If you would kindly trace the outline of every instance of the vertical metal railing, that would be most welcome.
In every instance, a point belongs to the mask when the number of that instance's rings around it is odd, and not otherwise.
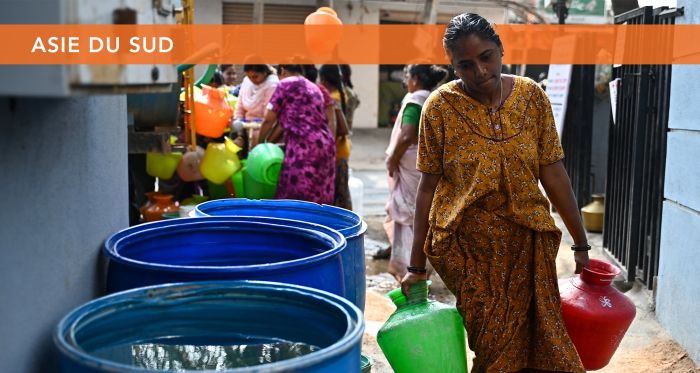
[[[658,271],[660,247],[660,239],[664,186],[670,95],[672,65],[652,65],[650,69],[650,79],[653,87],[650,91],[647,115],[647,131],[645,135],[645,151],[643,180],[645,184],[643,188],[641,214],[644,219],[641,227],[643,243],[642,248],[638,254],[636,277],[642,280],[651,289]],[[683,10],[661,8],[653,10],[654,24],[674,24],[676,18]],[[673,36],[668,29],[654,36],[665,41],[656,45],[663,45],[665,49],[663,53],[669,54],[673,53]]]
[[[608,170],[606,189],[606,206],[603,243],[609,254],[619,261],[628,281],[638,280],[651,289],[658,271],[658,264],[666,150],[666,139],[670,95],[671,65],[623,65],[614,69],[614,77],[621,79],[617,102],[617,116],[610,126]],[[619,24],[673,24],[679,11],[675,9],[643,7],[617,16],[614,21]],[[648,40],[642,40],[634,35],[626,35],[625,50],[631,53],[644,47]],[[660,34],[654,37],[667,38],[668,53],[672,53],[672,35]]]

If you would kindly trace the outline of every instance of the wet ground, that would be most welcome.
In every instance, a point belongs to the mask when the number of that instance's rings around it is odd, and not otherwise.
[[[385,294],[399,285],[388,271],[388,260],[376,260],[371,257],[377,250],[387,247],[388,243],[382,224],[385,218],[384,207],[388,195],[384,165],[384,153],[390,133],[388,129],[371,129],[369,130],[356,130],[353,136],[353,153],[350,164],[355,176],[364,181],[364,218],[368,225],[365,247],[367,278],[367,298],[365,310],[366,330],[363,342],[363,354],[370,356],[374,360],[373,373],[393,373],[376,342],[376,332],[396,309]],[[598,372],[611,373],[700,373],[698,368],[683,349],[668,334],[660,325],[654,315],[650,292],[637,285],[622,284],[618,284],[634,302],[637,307],[637,315],[621,344],[608,366]],[[558,274],[560,278],[572,276],[575,267],[573,256],[568,248],[572,243],[571,237],[566,232],[560,219],[555,215],[557,223],[564,233],[557,261]],[[433,276],[430,290],[432,299],[454,306],[455,300],[438,277]],[[589,234],[589,241],[593,247],[590,257],[609,260],[602,251],[602,236],[598,234]],[[468,351],[468,362],[474,356]]]

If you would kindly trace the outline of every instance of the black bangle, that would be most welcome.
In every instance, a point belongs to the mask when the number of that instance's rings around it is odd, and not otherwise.
[[[425,267],[407,266],[407,271],[411,273],[419,274],[423,274],[427,273],[427,269]]]
[[[573,245],[571,246],[571,250],[576,252],[583,251],[587,251],[591,250],[591,246],[588,244],[585,244],[581,245]]]

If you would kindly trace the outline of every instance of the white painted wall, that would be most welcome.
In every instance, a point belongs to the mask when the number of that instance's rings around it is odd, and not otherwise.
[[[379,71],[379,66],[375,64],[370,65],[351,65],[352,73],[352,80],[361,103],[354,115],[354,120],[353,124],[354,128],[377,128],[377,121],[379,100],[378,93]],[[334,3],[334,8],[344,24],[379,24],[379,10],[377,6],[371,4],[361,7],[356,0],[336,0]]]
[[[696,363],[700,363],[700,333],[697,328],[697,317],[700,313],[700,272],[697,267],[700,262],[700,191],[700,169],[698,162],[700,155],[700,105],[697,105],[696,93],[700,84],[700,68],[696,65],[674,65],[672,73],[669,126],[666,162],[666,169],[661,237],[659,272],[657,287],[656,311],[660,322],[681,345],[688,351],[689,355]],[[677,24],[700,24],[700,4],[695,0],[678,0],[678,7],[685,6],[685,16],[676,19]]]
[[[222,24],[223,16],[223,9],[222,0],[195,0],[194,20],[195,24]],[[200,77],[205,72],[207,65],[197,65],[195,68],[195,77]]]
[[[222,0],[194,0],[195,5],[195,9],[194,16],[196,24],[221,24],[223,18],[222,11],[223,7],[222,4]]]
[[[353,128],[377,128],[378,118],[379,94],[378,90],[379,74],[379,65],[351,65],[352,73],[352,81],[355,87],[355,90],[361,102],[354,115]]]

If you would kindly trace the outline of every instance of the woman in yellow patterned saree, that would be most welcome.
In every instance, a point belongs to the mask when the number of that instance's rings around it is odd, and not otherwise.
[[[561,161],[564,156],[554,122],[549,100],[536,83],[526,78],[501,74],[503,49],[500,39],[488,21],[478,15],[465,13],[452,19],[445,32],[444,45],[459,79],[443,85],[430,95],[422,110],[417,167],[422,173],[417,196],[411,262],[402,284],[405,293],[414,282],[425,279],[426,256],[457,299],[457,307],[463,317],[470,347],[475,353],[472,372],[585,372],[562,321],[555,263],[561,236],[549,212],[549,202],[539,189],[539,181],[559,213],[576,243],[573,247],[577,274],[588,264],[588,245],[568,176]]]

